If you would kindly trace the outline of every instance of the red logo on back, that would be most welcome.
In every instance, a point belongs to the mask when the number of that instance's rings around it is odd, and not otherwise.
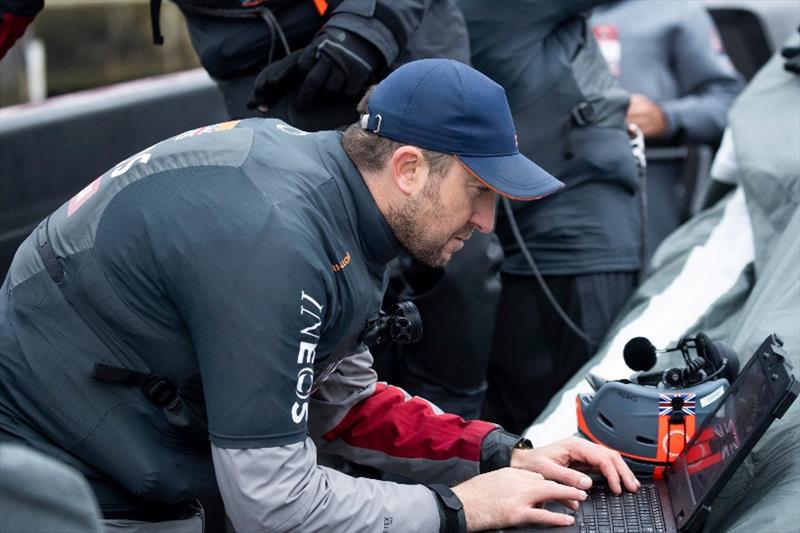
[[[99,190],[101,177],[99,177],[92,182],[79,192],[69,201],[67,215],[68,218],[73,214],[90,198]]]

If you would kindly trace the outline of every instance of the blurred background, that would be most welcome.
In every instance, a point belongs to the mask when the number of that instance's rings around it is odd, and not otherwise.
[[[24,36],[0,62],[0,107],[41,100],[48,97],[150,76],[192,69],[200,66],[189,39],[184,19],[177,6],[169,1],[162,2],[161,27],[165,37],[163,46],[153,46],[148,0],[46,0],[46,7],[37,17]],[[738,70],[749,80],[774,49],[797,27],[796,13],[800,10],[799,0],[704,0],[718,27],[726,48]]]
[[[163,2],[161,10],[161,25],[165,40],[162,46],[153,46],[148,0],[46,0],[46,6],[22,38],[0,62],[0,107],[7,106],[124,81],[199,67],[199,63],[189,40],[184,19],[177,6],[171,2]]]
[[[0,107],[41,100],[48,97],[150,76],[192,69],[200,66],[189,39],[184,19],[177,6],[169,1],[162,2],[161,27],[165,37],[163,46],[153,46],[150,21],[149,0],[46,0],[46,8],[37,17],[24,36],[0,62]],[[738,69],[748,80],[798,24],[795,15],[800,9],[799,0],[704,0],[718,27],[726,49]]]

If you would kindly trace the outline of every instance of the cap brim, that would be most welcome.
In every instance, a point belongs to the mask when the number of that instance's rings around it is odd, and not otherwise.
[[[542,198],[560,190],[566,185],[554,177],[522,154],[518,153],[510,156],[477,157],[463,156],[456,156],[476,178],[498,193],[509,198],[517,200],[532,200]]]

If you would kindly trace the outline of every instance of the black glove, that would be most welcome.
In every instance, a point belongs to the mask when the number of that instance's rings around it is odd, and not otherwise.
[[[376,70],[383,66],[384,60],[379,50],[367,40],[351,32],[337,28],[326,28],[316,36],[299,57],[297,65],[300,70],[307,73],[295,100],[295,106],[301,110],[310,108],[322,92],[332,96],[345,97],[351,100],[359,97]]]
[[[303,81],[303,74],[297,67],[298,59],[305,49],[301,49],[291,53],[280,60],[267,65],[258,75],[247,104],[248,110],[263,106],[264,110],[269,109],[287,93],[291,91]]]
[[[384,65],[383,57],[377,48],[368,41],[351,32],[335,28],[328,28],[320,32],[307,47],[293,52],[284,58],[265,67],[257,77],[247,105],[250,110],[260,106],[268,108],[275,104],[285,94],[300,86],[294,102],[295,107],[300,110],[307,110],[317,101],[322,93],[340,98],[354,99],[358,97],[372,77],[374,72]]]
[[[795,46],[787,46],[781,49],[781,54],[786,60],[784,64],[784,69],[795,74],[800,75],[800,44]],[[797,29],[800,33],[800,28]]]

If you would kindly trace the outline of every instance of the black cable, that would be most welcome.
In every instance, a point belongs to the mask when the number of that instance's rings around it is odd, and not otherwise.
[[[502,203],[515,239],[525,259],[543,291],[553,308],[571,330],[591,346],[597,347],[599,342],[591,338],[578,326],[572,321],[557,301],[547,285],[526,245],[516,222],[509,198],[502,197]],[[647,196],[646,192],[647,184],[644,137],[640,128],[633,124],[630,130],[631,136],[631,148],[637,165],[640,181],[640,205],[641,227],[640,236],[641,240],[640,261],[641,265],[638,275],[638,282],[641,283],[645,272],[645,266],[647,242]]]
[[[578,326],[574,323],[559,304],[550,290],[546,282],[540,272],[523,239],[515,219],[510,201],[507,197],[502,197],[503,206],[515,239],[532,272],[539,283],[543,291],[553,308],[566,324],[573,332],[592,346],[598,346],[598,342],[591,338]]]
[[[279,38],[284,49],[285,56],[290,55],[290,48],[280,25],[272,11],[268,8],[264,6],[258,8],[258,12],[267,24],[270,31],[270,44],[267,65],[272,63],[275,46],[275,41],[276,33]]]

